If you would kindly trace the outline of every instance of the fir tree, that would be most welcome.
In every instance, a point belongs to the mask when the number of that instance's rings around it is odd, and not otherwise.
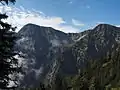
[[[8,88],[7,86],[9,85],[9,81],[14,81],[16,83],[17,80],[10,77],[9,75],[11,75],[16,73],[20,71],[20,68],[18,66],[18,61],[14,56],[18,54],[19,53],[15,52],[14,47],[16,39],[17,39],[16,34],[14,30],[16,29],[14,28],[10,25],[9,24],[2,21],[3,19],[7,19],[8,16],[5,14],[0,14],[0,88],[3,89]],[[4,4],[8,4],[9,2],[14,3],[15,3],[15,0],[0,0],[1,3]]]

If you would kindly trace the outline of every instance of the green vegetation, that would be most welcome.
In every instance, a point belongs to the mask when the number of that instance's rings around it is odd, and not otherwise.
[[[115,48],[111,51],[113,52],[110,52],[104,57],[100,59],[90,60],[87,63],[85,67],[86,68],[81,69],[80,73],[78,75],[72,76],[63,76],[57,75],[55,81],[53,81],[54,83],[49,86],[49,89],[48,87],[44,90],[119,90],[120,88],[120,70],[119,72],[120,68],[120,48]]]
[[[120,86],[120,70],[119,72],[120,68],[120,48],[115,49],[112,53],[111,51],[110,54],[106,55],[107,56],[103,58],[98,60],[91,60],[87,63],[86,67],[81,70],[80,74],[72,77],[70,77],[66,79],[68,83],[68,86],[71,87],[72,90],[112,90],[110,89],[115,90],[117,87],[117,90]]]
[[[85,67],[86,68],[81,69],[79,74],[74,76],[65,76],[58,74],[56,75],[55,80],[53,80],[52,84],[51,84],[47,86],[43,86],[45,85],[41,84],[40,88],[34,89],[28,89],[31,90],[119,90],[120,88],[120,70],[119,72],[120,68],[120,48],[115,48],[111,51],[113,52],[110,52],[104,57],[100,59],[90,60],[87,63]]]
[[[15,28],[14,28],[10,25],[9,24],[2,21],[3,19],[7,19],[8,16],[5,14],[0,14],[0,88],[3,89],[8,89],[7,85],[8,86],[9,85],[9,81],[12,81],[16,83],[17,81],[16,77],[12,78],[8,75],[13,75],[14,73],[14,77],[20,70],[20,67],[18,67],[18,61],[14,56],[19,54],[16,51],[15,53],[14,47],[16,39],[17,39],[15,31]],[[9,2],[13,3],[16,1],[14,0],[0,0],[0,1],[4,6],[4,4],[8,4]],[[13,88],[14,87],[9,87],[9,88]]]

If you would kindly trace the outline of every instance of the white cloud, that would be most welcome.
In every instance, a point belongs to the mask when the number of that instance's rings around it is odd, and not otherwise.
[[[88,9],[92,8],[88,5],[85,7]]]
[[[115,25],[116,27],[120,27],[120,25]]]
[[[100,21],[96,23],[97,25],[100,24],[105,24],[105,22],[102,22]]]
[[[64,32],[79,32],[79,29],[76,28],[72,26],[66,24],[68,23],[64,20],[62,19],[64,18],[53,16],[48,16],[43,13],[44,12],[37,11],[33,9],[30,11],[31,10],[26,10],[21,6],[20,8],[12,7],[4,6],[0,6],[0,12],[4,13],[8,13],[6,14],[10,17],[7,19],[7,23],[8,22],[14,26],[17,26],[18,29],[16,30],[18,31],[25,25],[29,23],[31,23],[42,26],[51,27],[56,28],[54,29],[60,30]],[[64,24],[66,25],[63,25]]]
[[[69,0],[69,4],[72,4],[74,2],[70,1]]]
[[[86,25],[80,22],[80,21],[73,19],[72,20],[73,25],[78,26],[84,26]]]

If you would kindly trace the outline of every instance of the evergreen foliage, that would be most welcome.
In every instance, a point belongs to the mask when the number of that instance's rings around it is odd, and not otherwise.
[[[69,90],[97,90],[112,90],[116,89],[116,90],[120,88],[120,71],[119,73],[120,67],[120,48],[118,48],[114,49],[111,53],[110,51],[109,54],[102,58],[97,60],[98,59],[93,60],[89,60],[89,61],[84,69],[80,71],[82,72],[78,75],[74,76],[72,78],[68,78],[67,76],[67,82],[71,82],[66,85],[72,87]]]
[[[18,65],[18,61],[15,57],[15,55],[18,55],[18,52],[15,52],[14,47],[16,39],[17,39],[15,31],[15,28],[14,28],[10,25],[9,24],[2,21],[3,19],[7,19],[8,16],[5,14],[0,14],[0,87],[1,89],[5,89],[9,87],[6,87],[9,85],[9,81],[13,81],[16,85],[17,84],[16,81],[17,83],[17,78],[13,77],[15,78],[10,77],[10,75],[16,74],[20,71],[20,67]],[[15,0],[0,0],[1,3],[4,4],[8,4],[9,2],[14,3],[15,3]],[[8,88],[12,88],[14,87],[10,87]]]

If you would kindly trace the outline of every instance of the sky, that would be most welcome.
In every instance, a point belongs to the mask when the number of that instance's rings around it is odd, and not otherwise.
[[[120,26],[120,4],[119,6],[120,0],[15,0],[17,1],[15,5],[10,5],[6,7],[2,8],[4,7],[0,6],[0,11],[3,12],[9,12],[8,15],[9,16],[8,21],[9,22],[15,25],[16,25],[17,22],[18,30],[26,24],[29,23],[38,24],[36,25],[52,27],[56,29],[60,30],[64,32],[80,32],[85,30],[90,29],[101,23],[111,24],[116,26]]]

